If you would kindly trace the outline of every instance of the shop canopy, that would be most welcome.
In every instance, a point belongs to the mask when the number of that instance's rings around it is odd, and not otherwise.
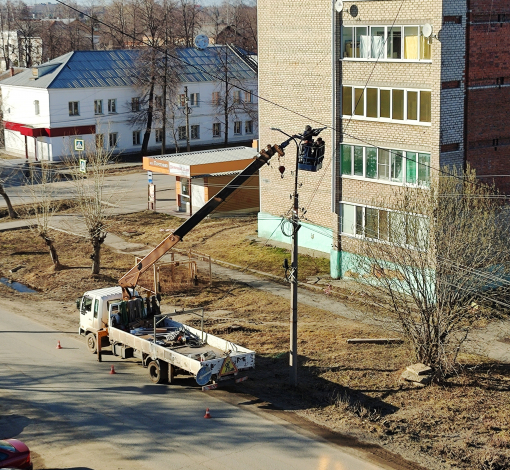
[[[163,155],[156,157],[143,157],[143,169],[158,173],[187,178],[192,178],[201,175],[213,175],[230,172],[236,172],[241,171],[249,165],[257,155],[257,151],[254,148],[241,146],[232,148],[208,150],[185,153]]]

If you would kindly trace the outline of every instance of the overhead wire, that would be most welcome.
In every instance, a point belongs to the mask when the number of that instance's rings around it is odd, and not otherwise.
[[[211,77],[216,80],[222,82],[226,82],[225,78],[206,70],[199,65],[191,63],[178,56],[171,53],[168,50],[139,39],[135,36],[120,29],[113,25],[98,19],[79,9],[68,4],[61,0],[55,0],[59,3],[82,15],[87,17],[125,36],[135,40],[144,45],[150,47],[183,64]],[[335,127],[292,109],[282,104],[276,102],[245,88],[239,84],[235,83],[231,83],[232,87],[248,93],[265,102],[304,119],[308,121],[333,130],[338,131]],[[390,150],[368,142],[355,136],[343,132],[343,134],[354,139],[368,144],[379,149]],[[463,180],[465,179],[460,176],[449,173],[445,170],[438,169],[429,165],[421,164],[431,169]],[[400,11],[405,0],[402,0],[399,10]],[[396,17],[392,26],[393,28],[397,18]],[[323,173],[321,180],[325,177]]]

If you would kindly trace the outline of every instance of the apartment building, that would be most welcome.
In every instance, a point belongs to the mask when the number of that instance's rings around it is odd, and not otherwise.
[[[3,80],[1,84],[5,142],[5,151],[9,154],[44,160],[57,161],[70,153],[75,139],[83,139],[87,149],[95,149],[98,145],[115,153],[137,153],[141,151],[145,127],[143,121],[133,122],[133,116],[147,108],[146,89],[140,85],[136,69],[139,50],[108,50],[104,51],[74,51]],[[201,48],[181,48],[174,52],[178,57],[176,69],[178,82],[167,105],[166,141],[168,150],[186,147],[187,142],[186,103],[189,110],[189,129],[190,147],[218,146],[224,144],[226,131],[229,143],[251,143],[257,136],[257,85],[256,62],[238,48],[220,45]],[[161,119],[154,118],[148,150],[154,152],[161,149],[163,132]],[[162,90],[155,89],[155,107],[161,117]],[[226,75],[229,79],[228,93],[222,80]],[[184,91],[186,86],[188,93],[188,103]],[[228,106],[228,114],[224,110],[225,101]]]
[[[316,173],[300,172],[300,204],[303,223],[299,233],[299,245],[330,256],[331,275],[336,278],[345,275],[355,241],[369,230],[374,238],[388,240],[388,213],[373,205],[377,198],[390,197],[399,186],[428,187],[434,171],[445,166],[462,168],[468,162],[480,176],[496,183],[503,193],[510,190],[510,164],[510,129],[507,117],[510,110],[510,34],[510,1],[452,0],[378,0],[340,1],[312,0],[301,5],[286,1],[275,4],[267,0],[259,0],[259,91],[262,96],[287,108],[280,108],[266,101],[259,104],[261,145],[282,141],[281,135],[269,128],[279,128],[289,133],[301,132],[307,123],[314,127],[329,126],[322,134],[327,146],[323,168]],[[261,171],[261,211],[259,215],[259,236],[289,242],[282,219],[290,208],[294,177],[288,172],[281,177],[275,162]],[[292,168],[293,150],[287,150],[287,167]]]

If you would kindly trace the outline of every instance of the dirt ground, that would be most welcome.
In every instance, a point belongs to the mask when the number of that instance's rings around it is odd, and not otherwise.
[[[471,356],[463,356],[464,369],[445,384],[418,388],[400,380],[400,374],[409,363],[410,351],[406,345],[348,345],[345,340],[354,337],[381,337],[379,329],[303,305],[299,305],[299,386],[296,390],[288,386],[289,305],[287,300],[225,279],[215,279],[213,286],[185,289],[163,297],[163,311],[172,311],[173,307],[204,307],[206,311],[206,330],[257,351],[257,369],[240,390],[282,409],[292,411],[328,429],[378,444],[430,469],[451,468],[494,470],[510,468],[510,367]],[[85,240],[58,232],[54,236],[64,270],[53,272],[45,245],[28,230],[0,232],[0,275],[25,284],[37,290],[34,294],[20,294],[0,283],[0,304],[50,326],[74,333],[77,327],[77,312],[74,300],[86,290],[115,285],[117,280],[133,263],[133,256],[104,249],[102,253],[102,275],[90,277],[90,247]],[[281,261],[289,253],[277,251],[274,257],[270,248],[262,248],[246,239],[253,231],[254,226],[235,219],[227,221],[222,231],[220,221],[208,221],[181,244],[181,248],[192,246],[215,257],[242,264],[244,260],[257,270],[273,264],[272,272],[281,275]],[[165,234],[159,231],[175,221],[161,216],[161,224],[146,224],[147,232],[130,232],[136,220],[116,220],[118,233],[127,232],[129,240],[147,243],[161,240]],[[325,273],[325,266],[312,258],[306,272]],[[21,265],[13,274],[8,271]],[[222,250],[217,247],[222,244],[228,247]]]

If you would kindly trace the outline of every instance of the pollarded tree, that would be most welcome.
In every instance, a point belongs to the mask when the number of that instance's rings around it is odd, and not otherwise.
[[[343,231],[349,231],[348,223],[352,223],[352,233],[358,236],[351,240],[350,272],[362,285],[368,307],[372,310],[377,306],[379,318],[386,320],[404,336],[412,346],[416,360],[434,368],[437,380],[442,379],[456,367],[458,354],[470,331],[482,314],[486,315],[510,304],[510,265],[508,208],[493,186],[480,182],[473,171],[458,172],[445,169],[431,183],[429,188],[404,187],[395,191],[391,197],[374,200],[370,207],[343,206]]]

